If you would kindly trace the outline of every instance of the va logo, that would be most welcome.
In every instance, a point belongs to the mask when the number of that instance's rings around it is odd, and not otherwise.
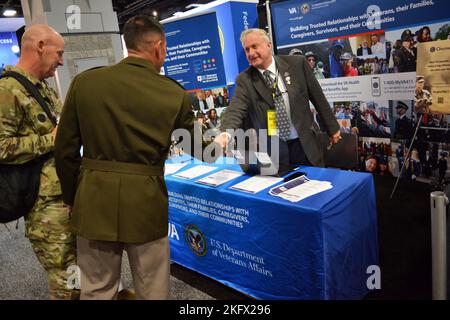
[[[67,28],[70,30],[80,30],[81,28],[81,10],[79,6],[75,5],[69,5],[66,10],[67,24]]]
[[[305,3],[300,6],[300,10],[302,14],[306,14],[310,12],[310,5],[307,3]]]
[[[207,251],[207,243],[205,238],[203,234],[198,228],[196,225],[188,225],[186,228],[185,234],[186,240],[189,246],[194,253],[199,256],[203,256],[206,255]]]
[[[367,269],[366,273],[371,275],[367,278],[366,284],[368,289],[371,290],[377,289],[381,289],[381,271],[379,266],[377,265],[369,265]]]

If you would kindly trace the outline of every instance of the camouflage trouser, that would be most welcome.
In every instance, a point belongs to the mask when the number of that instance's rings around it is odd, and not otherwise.
[[[39,196],[35,205],[31,212],[26,217],[25,233],[32,245],[32,247],[40,263],[46,271],[48,280],[50,295],[50,299],[78,299],[79,295],[79,290],[69,288],[68,283],[68,277],[72,275],[67,269],[72,265],[76,265],[76,238],[69,230],[69,220],[68,209],[64,207],[61,197],[45,197]]]

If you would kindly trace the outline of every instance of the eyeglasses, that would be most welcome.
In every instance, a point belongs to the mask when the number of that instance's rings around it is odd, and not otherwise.
[[[309,58],[306,60],[310,61],[315,62],[315,59],[313,58]]]

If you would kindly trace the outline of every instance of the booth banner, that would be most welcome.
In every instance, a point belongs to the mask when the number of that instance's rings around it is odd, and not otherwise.
[[[449,73],[448,42],[450,38],[450,13],[447,0],[351,1],[338,0],[326,1],[307,1],[297,0],[272,4],[273,28],[277,55],[303,54],[320,84],[334,114],[338,120],[342,132],[353,132],[360,137],[360,170],[379,174],[397,176],[407,153],[407,146],[418,128],[411,151],[411,160],[416,164],[407,166],[402,174],[402,178],[434,184],[438,182],[438,158],[450,152]],[[318,124],[320,125],[320,115],[311,107]]]
[[[4,67],[8,65],[13,65],[17,64],[19,58],[20,52],[17,38],[15,32],[0,32],[0,74]]]
[[[294,0],[277,3],[271,5],[273,17],[275,37],[279,48],[301,43],[319,40],[325,38],[341,37],[347,35],[364,33],[380,29],[388,30],[403,25],[415,25],[419,23],[449,18],[448,0],[398,0],[394,1],[386,0],[370,1],[366,0],[358,1],[336,0],[328,1],[312,1]]]
[[[163,67],[165,75],[172,78],[182,85],[187,91],[220,87],[226,86],[226,79],[225,74],[217,21],[215,12],[212,12],[165,23],[164,28],[167,40],[167,55],[165,63]]]
[[[444,40],[446,41],[421,43],[418,47],[418,53],[417,74],[423,82],[424,89],[426,87],[431,90],[421,94],[417,94],[415,98],[416,112],[422,111],[423,110],[418,108],[424,108],[425,110],[433,113],[450,114],[450,40]]]
[[[385,100],[409,100],[415,95],[415,86],[416,72],[408,72],[410,73],[392,74],[387,74],[382,77],[378,75],[365,75],[360,77],[324,79],[319,80],[321,87],[328,101],[358,101],[377,100],[381,97]]]

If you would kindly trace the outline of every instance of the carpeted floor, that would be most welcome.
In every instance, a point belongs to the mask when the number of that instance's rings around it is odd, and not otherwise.
[[[375,290],[365,298],[371,300],[410,299],[431,299],[431,243],[430,220],[430,204],[429,195],[432,190],[429,185],[418,182],[405,182],[401,181],[393,199],[389,199],[395,180],[391,178],[374,176],[376,189],[378,218],[381,278],[381,290]],[[47,299],[47,287],[44,273],[41,269],[27,240],[23,235],[23,221],[20,222],[19,229],[15,230],[15,224],[9,224],[9,232],[4,226],[0,224],[0,299]],[[178,300],[239,299],[248,299],[250,298],[234,290],[183,267],[173,264],[171,270],[171,299]],[[126,288],[132,288],[132,280],[125,254],[123,266],[123,283]]]

